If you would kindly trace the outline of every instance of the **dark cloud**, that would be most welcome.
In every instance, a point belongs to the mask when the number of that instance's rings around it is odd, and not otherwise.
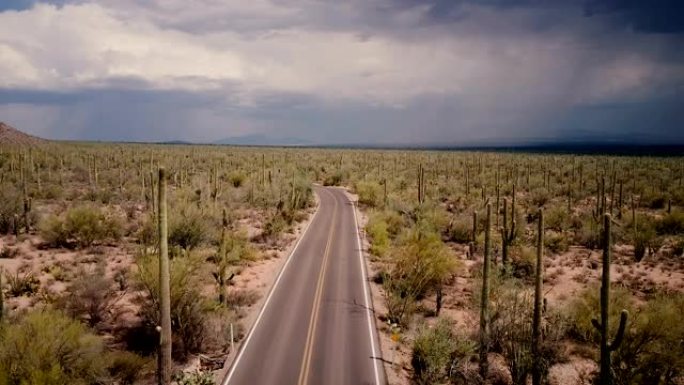
[[[598,16],[607,15],[613,17],[615,21],[627,25],[636,31],[654,33],[684,33],[684,3],[680,0],[588,0],[585,5],[585,9],[587,16]]]

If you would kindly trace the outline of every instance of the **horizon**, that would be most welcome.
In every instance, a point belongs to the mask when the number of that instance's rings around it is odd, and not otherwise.
[[[236,1],[198,3],[126,0],[113,3],[102,0],[10,0],[0,6],[0,68],[5,76],[0,81],[0,119],[24,132],[49,139],[81,141],[221,143],[275,145],[402,147],[525,146],[541,143],[643,145],[684,144],[684,52],[684,5],[671,0],[657,0],[647,4],[609,0],[589,0],[536,2],[525,0],[509,2],[387,0],[353,1],[348,3],[262,0],[248,6]]]

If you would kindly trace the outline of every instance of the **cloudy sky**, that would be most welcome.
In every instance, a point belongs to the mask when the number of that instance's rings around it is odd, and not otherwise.
[[[154,141],[178,140],[212,142],[229,137],[258,135],[278,141],[290,138],[308,143],[453,144],[578,139],[684,143],[684,3],[680,0],[147,0],[0,0],[0,120],[27,132],[55,139]]]

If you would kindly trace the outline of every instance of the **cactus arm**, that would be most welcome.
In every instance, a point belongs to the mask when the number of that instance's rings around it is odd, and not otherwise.
[[[628,311],[623,309],[621,313],[619,326],[617,333],[613,342],[609,344],[609,349],[612,351],[618,349],[622,342],[625,332],[628,316]]]

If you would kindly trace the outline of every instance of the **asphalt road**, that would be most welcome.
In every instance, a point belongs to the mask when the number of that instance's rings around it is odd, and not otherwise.
[[[385,385],[376,333],[369,304],[370,299],[364,264],[361,255],[354,208],[342,190],[315,186],[315,190],[320,199],[320,208],[284,266],[253,327],[243,342],[240,351],[221,385],[367,385]]]

